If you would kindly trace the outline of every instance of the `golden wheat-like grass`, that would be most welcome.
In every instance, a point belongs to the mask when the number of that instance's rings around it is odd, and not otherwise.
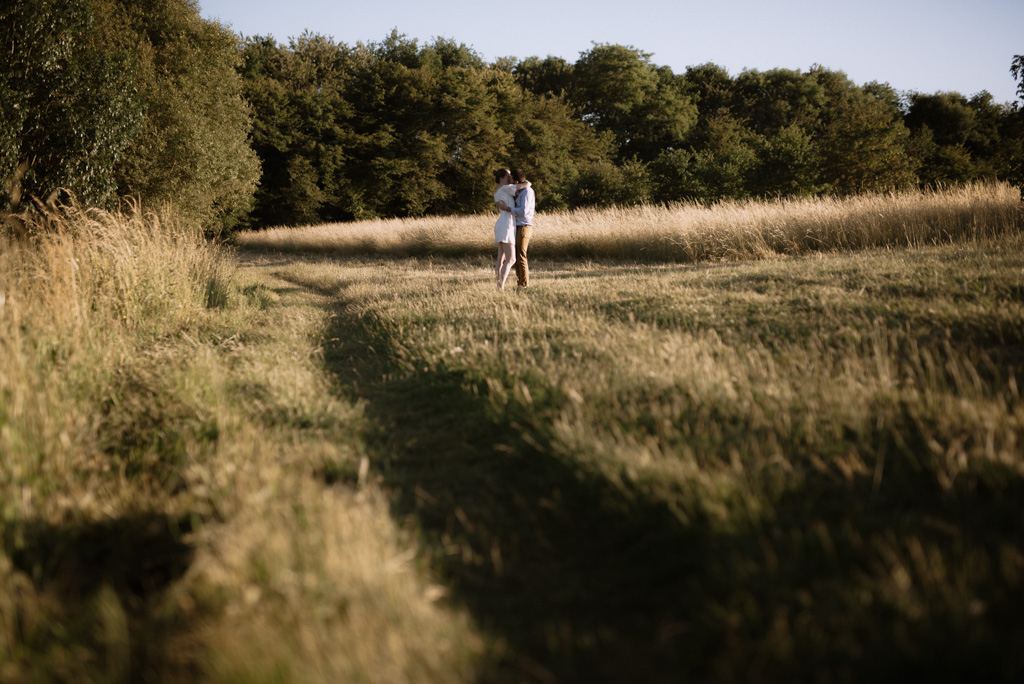
[[[71,462],[91,458],[99,446],[88,436],[94,433],[96,416],[80,410],[83,397],[103,393],[105,381],[147,342],[196,327],[210,317],[209,308],[224,287],[231,268],[211,247],[203,243],[197,231],[155,214],[147,216],[137,209],[125,216],[75,208],[48,216],[30,242],[7,242],[0,253],[0,393],[6,402],[0,448],[9,458],[0,476],[0,488],[12,496],[18,483],[39,477],[58,490],[78,484],[62,470]],[[70,497],[36,498],[32,510],[60,501],[71,507]]]
[[[516,634],[484,634],[423,567],[426,552],[498,589],[518,586],[514,553],[546,535],[545,517],[505,518],[487,494],[487,474],[497,475],[510,503],[555,464],[610,484],[624,517],[648,501],[671,513],[674,526],[714,535],[680,596],[667,593],[657,601],[695,606],[685,638],[706,634],[721,678],[742,680],[757,653],[821,676],[857,663],[873,642],[899,642],[905,624],[939,640],[966,623],[986,640],[1012,639],[984,615],[1016,607],[985,595],[1018,596],[1024,565],[1010,511],[1024,466],[1019,455],[1024,414],[1018,388],[1022,327],[1019,192],[999,184],[852,198],[589,210],[539,216],[537,286],[525,293],[496,292],[489,267],[477,259],[333,259],[333,255],[491,255],[490,217],[427,219],[270,230],[238,237],[245,249],[313,251],[317,259],[252,256],[244,270],[169,214],[112,214],[76,209],[48,217],[30,241],[0,243],[0,680],[129,680],[165,665],[167,679],[318,681],[417,682],[480,681],[506,650],[509,662],[526,663]],[[180,574],[139,602],[110,573],[129,546],[153,544],[188,547]],[[393,490],[433,483],[465,509],[457,526],[444,499],[422,522],[452,525],[416,536],[393,518],[393,503],[375,476],[389,471]],[[493,421],[507,443],[446,444],[436,426],[458,426],[468,419]],[[647,570],[622,559],[583,557],[552,565],[564,580],[576,566],[618,569],[625,582]],[[408,415],[401,440],[381,448],[372,415]],[[560,629],[544,642],[567,658],[600,655]],[[576,588],[539,576],[523,590],[559,599]],[[509,474],[494,464],[528,443],[529,468]],[[65,592],[60,562],[99,580]],[[152,534],[152,520],[188,521],[180,539]],[[75,535],[102,529],[106,564]],[[426,463],[404,453],[420,442],[438,444]],[[862,247],[941,246],[823,255]],[[829,548],[842,551],[849,574],[830,563]],[[594,511],[565,509],[558,516],[581,522]],[[648,518],[640,516],[635,522],[637,539],[646,539]],[[825,631],[843,636],[826,644],[814,642]],[[801,620],[777,620],[798,605]],[[815,251],[813,258],[767,258]],[[705,260],[752,263],[677,265]],[[950,657],[969,663],[968,647]]]
[[[1004,183],[976,184],[938,190],[914,190],[847,197],[727,201],[708,206],[693,204],[602,209],[586,209],[538,215],[535,222],[534,246],[549,258],[581,257],[684,262],[762,258],[772,255],[855,249],[876,246],[917,246],[996,235],[1019,228],[1021,199],[1019,189]],[[430,217],[414,219],[386,219],[294,228],[273,228],[239,234],[236,242],[244,248],[343,255],[417,255],[462,256],[492,253],[492,215],[462,217]]]
[[[337,397],[321,366],[317,346],[329,317],[313,295],[299,294],[284,307],[271,278],[248,282],[225,253],[169,214],[107,213],[72,207],[29,226],[32,237],[0,245],[0,681],[132,681],[156,672],[166,681],[259,679],[274,673],[283,681],[449,682],[473,680],[483,644],[464,615],[437,603],[443,593],[416,567],[414,542],[391,518],[384,495],[366,473],[361,407]],[[154,584],[152,569],[167,566],[169,585]]]

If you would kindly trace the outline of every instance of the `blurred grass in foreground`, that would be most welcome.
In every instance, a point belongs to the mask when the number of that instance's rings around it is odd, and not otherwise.
[[[0,681],[294,681],[442,682],[471,680],[482,644],[463,615],[436,603],[444,592],[413,566],[414,546],[389,515],[386,497],[366,475],[362,435],[367,428],[360,405],[340,395],[322,369],[318,344],[330,316],[317,297],[270,278],[256,281],[239,272],[225,253],[167,215],[111,214],[73,209],[45,217],[31,242],[3,241],[0,251]]]

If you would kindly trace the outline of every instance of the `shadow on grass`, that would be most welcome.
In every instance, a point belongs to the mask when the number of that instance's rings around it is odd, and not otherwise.
[[[190,631],[179,612],[165,606],[165,590],[185,573],[192,562],[194,548],[182,538],[191,531],[191,517],[171,518],[156,514],[143,514],[100,522],[57,525],[31,521],[21,525],[19,539],[6,539],[4,547],[15,568],[25,573],[50,608],[44,608],[47,623],[23,628],[22,636],[28,648],[48,654],[36,664],[39,677],[60,680],[67,676],[81,677],[93,669],[103,673],[104,680],[153,682],[178,681],[195,678],[199,673],[179,637]]]
[[[664,669],[666,656],[675,659],[679,635],[690,629],[684,618],[662,614],[659,591],[688,580],[706,553],[707,536],[699,526],[683,527],[665,504],[623,494],[601,476],[578,469],[531,446],[519,428],[491,417],[478,387],[456,372],[390,378],[386,352],[371,353],[368,346],[385,350],[388,344],[357,320],[338,315],[329,337],[346,341],[326,353],[325,361],[341,380],[368,401],[368,412],[381,428],[375,440],[385,485],[393,489],[393,512],[402,522],[413,517],[434,566],[448,583],[456,600],[469,608],[484,629],[508,646],[500,662],[484,676],[487,681],[670,681],[679,668]]]
[[[508,415],[492,407],[484,382],[454,370],[410,371],[389,352],[394,341],[367,316],[359,317],[337,301],[324,362],[344,386],[364,400],[380,431],[372,441],[378,471],[393,494],[393,512],[400,521],[414,520],[432,567],[450,587],[452,600],[469,608],[480,626],[500,644],[498,657],[480,675],[484,682],[893,681],[922,676],[936,681],[1013,681],[1024,674],[1024,658],[1012,644],[1024,642],[1020,620],[1024,565],[998,564],[1022,548],[1021,521],[1014,502],[1024,495],[1024,481],[1006,468],[989,480],[1007,484],[997,492],[967,489],[946,494],[915,465],[889,465],[881,495],[874,495],[871,475],[850,482],[811,474],[780,493],[762,522],[723,527],[690,506],[688,517],[672,511],[673,492],[653,494],[639,485],[616,485],[571,454],[560,453],[546,440],[543,419]],[[961,568],[933,569],[914,555],[917,549],[940,549],[973,568],[967,587],[951,587],[934,578]],[[905,449],[925,448],[897,438]],[[947,595],[959,589],[974,598]]]

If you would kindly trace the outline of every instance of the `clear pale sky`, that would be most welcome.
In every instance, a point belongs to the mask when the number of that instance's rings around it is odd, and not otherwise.
[[[446,0],[412,2],[392,0],[198,0],[204,17],[218,20],[243,35],[271,35],[283,43],[307,29],[346,44],[380,42],[394,29],[423,43],[442,36],[468,45],[487,62],[499,57],[560,56],[572,63],[595,42],[629,45],[652,54],[652,61],[681,74],[687,67],[713,61],[734,75],[746,68],[765,70],[777,67],[806,71],[813,63],[844,72],[856,83],[886,82],[898,90],[924,92],[957,91],[967,96],[987,89],[999,103],[1017,100],[1016,85],[1008,70],[1013,54],[1024,54],[1024,0],[705,0],[694,2],[687,0],[545,0],[507,4]]]

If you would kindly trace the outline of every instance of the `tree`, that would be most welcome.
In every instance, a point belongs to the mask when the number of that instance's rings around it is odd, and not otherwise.
[[[977,167],[977,177],[991,180],[1005,176],[1006,169],[1001,168],[999,161],[1001,151],[1010,141],[1003,139],[1003,119],[1013,116],[1006,104],[996,103],[990,93],[982,91],[970,97],[967,103],[974,113],[974,125],[967,138],[966,145]]]
[[[349,178],[350,154],[356,146],[356,137],[352,129],[354,109],[345,97],[355,61],[353,51],[322,36],[306,33],[284,46],[278,46],[272,38],[255,37],[247,39],[242,47],[241,71],[246,96],[254,112],[253,146],[262,161],[262,175],[255,196],[255,206],[249,220],[262,225],[286,225],[350,219],[364,212],[361,200]]]
[[[913,182],[913,163],[907,151],[909,133],[899,113],[888,99],[856,86],[842,73],[815,67],[808,73],[824,88],[825,98],[814,133],[821,160],[819,183],[825,189],[842,194],[884,190],[905,186]]]
[[[746,70],[736,78],[731,90],[731,116],[747,130],[748,145],[756,151],[758,161],[746,171],[744,187],[753,195],[770,196],[811,195],[827,188],[818,178],[823,159],[816,135],[819,130],[819,118],[827,101],[827,91],[813,74],[784,69],[775,69],[767,71]]]
[[[614,152],[614,139],[608,134],[601,135],[572,115],[572,107],[560,97],[525,92],[508,124],[513,138],[510,150],[511,166],[527,169],[528,176],[538,187],[538,208],[546,210],[568,208],[573,188],[581,173],[610,162]]]
[[[230,226],[247,210],[257,173],[257,159],[248,144],[249,116],[234,69],[237,56],[234,36],[220,26],[202,19],[194,0],[17,0],[0,8],[0,37],[8,48],[0,50],[0,175],[8,179],[17,168],[26,169],[22,181],[26,194],[44,197],[59,189],[68,191],[85,205],[111,207],[119,197],[138,196],[150,203],[173,202],[181,214],[202,223],[212,235]],[[17,188],[9,182],[8,208]]]
[[[569,189],[584,168],[611,157],[612,141],[575,118],[573,108],[560,96],[534,94],[520,86],[509,58],[488,66],[469,47],[444,38],[423,45],[394,32],[382,41],[350,48],[309,33],[283,47],[269,38],[250,38],[243,43],[240,70],[255,117],[253,141],[264,167],[251,222],[282,225],[388,216],[398,217],[475,212],[491,208],[491,171],[498,166],[522,166],[543,189],[538,197],[542,207],[566,206]]]
[[[1014,78],[1018,80],[1017,95],[1021,98],[1021,102],[1015,102],[1001,123],[1002,129],[1001,133],[1005,144],[1001,148],[999,152],[1002,168],[1006,169],[1006,179],[1024,189],[1024,55],[1015,55],[1012,60],[1010,70]]]
[[[759,152],[760,161],[748,185],[754,194],[762,196],[807,196],[817,194],[827,189],[819,180],[819,170],[822,162],[820,150],[809,132],[795,123],[793,123],[765,138]]]
[[[517,81],[526,91],[539,95],[566,96],[572,87],[574,67],[564,59],[559,57],[549,56],[542,60],[535,56],[523,60],[516,64],[513,71]]]
[[[1016,117],[1012,106],[995,103],[989,93],[983,91],[969,98],[954,92],[927,94],[914,93],[909,96],[905,120],[913,135],[913,149],[921,181],[930,184],[941,182],[962,182],[985,178],[989,179],[1014,177],[1014,152],[1019,146],[1019,125],[1013,121]]]
[[[916,131],[925,126],[931,131],[935,142],[938,146],[961,145],[966,143],[976,124],[976,114],[965,97],[955,92],[943,92],[931,94],[912,93],[909,98],[908,110],[904,118],[906,126],[912,131]]]
[[[826,102],[825,88],[811,74],[785,69],[774,69],[766,72],[751,70],[744,71],[734,81],[731,113],[754,132],[766,136],[772,136],[789,127],[796,126],[805,131],[813,130],[819,115]]]
[[[287,206],[290,175],[288,170],[292,141],[301,129],[295,116],[292,95],[285,81],[285,62],[289,57],[289,52],[277,45],[273,38],[256,36],[246,39],[241,48],[240,74],[243,78],[243,91],[253,116],[252,145],[261,162],[261,176],[254,194],[254,206],[248,220],[261,225],[287,225],[295,209]]]
[[[635,205],[650,201],[652,188],[648,166],[638,160],[633,159],[617,165],[607,160],[597,162],[583,169],[569,188],[569,201],[572,206],[599,207]]]
[[[713,201],[723,199],[740,199],[748,197],[753,193],[753,175],[757,171],[759,163],[759,151],[764,145],[764,139],[746,127],[731,115],[722,113],[712,118],[705,127],[703,143],[695,153],[690,165],[689,183],[685,185],[692,198],[704,201]]]
[[[1020,98],[1024,101],[1024,55],[1014,55],[1011,64],[1010,71],[1015,80],[1018,80],[1017,93]]]
[[[7,209],[17,209],[18,196],[44,198],[62,189],[88,205],[109,207],[116,198],[115,166],[124,156],[142,119],[142,103],[135,84],[139,66],[117,16],[107,8],[82,0],[16,0],[0,8],[0,112],[0,178],[9,181],[3,204]],[[18,174],[18,183],[10,182]]]
[[[141,129],[117,167],[120,195],[138,195],[151,202],[171,202],[181,215],[201,223],[211,236],[235,226],[251,208],[252,195],[259,173],[258,159],[249,144],[250,114],[236,69],[239,58],[235,36],[218,24],[202,19],[195,0],[148,0],[139,3],[126,0],[104,0],[123,9],[141,62],[137,86],[145,107]]]
[[[354,125],[360,141],[351,161],[360,172],[353,180],[366,204],[379,216],[415,216],[433,212],[456,213],[480,210],[488,193],[487,171],[505,154],[510,136],[499,128],[500,100],[495,84],[514,85],[511,73],[484,69],[478,57],[468,48],[441,40],[420,49],[417,42],[393,32],[385,41],[365,48],[355,68],[350,95],[355,110]]]
[[[582,55],[573,68],[571,100],[577,107],[583,120],[600,132],[609,132],[615,137],[620,161],[636,157],[644,161],[653,160],[663,149],[681,146],[697,119],[697,108],[683,90],[683,82],[666,67],[657,68],[650,61],[650,55],[629,46],[598,44]]]
[[[735,84],[725,68],[712,63],[708,63],[687,68],[682,81],[682,90],[697,104],[699,120],[705,121],[719,114],[727,113],[731,110],[734,95],[733,90]]]

